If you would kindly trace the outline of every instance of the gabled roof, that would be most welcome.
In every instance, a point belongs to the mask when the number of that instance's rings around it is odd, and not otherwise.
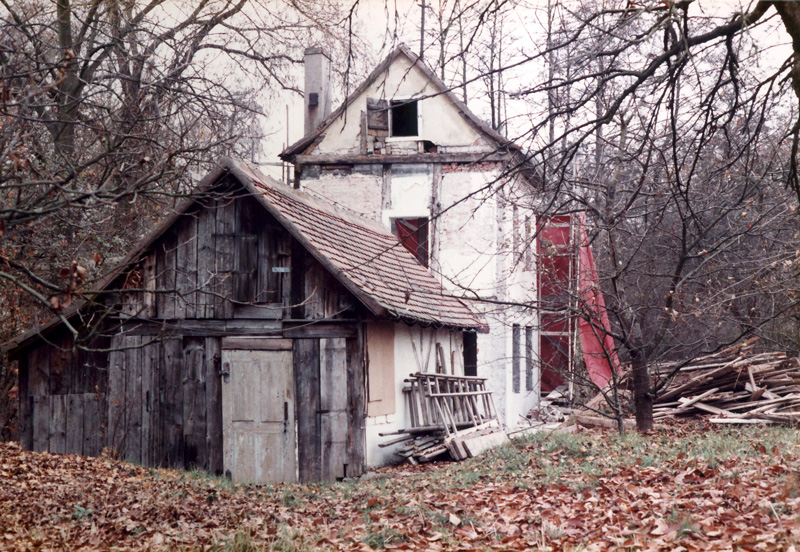
[[[487,332],[489,327],[458,298],[447,292],[426,268],[386,229],[380,224],[337,209],[331,205],[276,181],[243,163],[224,156],[198,186],[198,195],[203,195],[228,173],[232,174],[252,196],[350,292],[376,317],[400,319],[408,322]],[[196,203],[197,197],[191,197],[184,201],[158,226],[151,231],[111,272],[98,282],[97,289],[104,290],[133,264]],[[2,349],[14,352],[78,314],[88,301],[81,299],[63,312],[4,344]]]
[[[521,148],[497,132],[475,115],[456,95],[424,62],[421,58],[413,53],[404,44],[400,44],[376,67],[363,83],[356,88],[345,100],[343,104],[329,115],[316,129],[285,149],[280,155],[281,159],[290,160],[297,155],[302,154],[322,136],[339,116],[343,114],[347,107],[366,91],[369,86],[393,64],[398,57],[404,56],[427,77],[432,84],[455,105],[461,115],[472,127],[492,141],[496,143],[499,148],[505,148],[514,153],[521,153]]]
[[[377,317],[401,319],[411,322],[464,329],[487,330],[485,324],[458,298],[447,292],[426,268],[382,225],[335,208],[331,205],[265,176],[245,164],[224,157],[221,163],[305,248]]]

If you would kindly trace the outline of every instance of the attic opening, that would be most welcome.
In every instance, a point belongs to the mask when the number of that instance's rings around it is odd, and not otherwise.
[[[390,134],[395,137],[409,137],[418,136],[418,112],[416,100],[393,100],[390,104],[391,129]]]
[[[393,218],[391,221],[391,230],[405,248],[414,255],[423,266],[428,267],[428,219],[424,217],[420,218]]]

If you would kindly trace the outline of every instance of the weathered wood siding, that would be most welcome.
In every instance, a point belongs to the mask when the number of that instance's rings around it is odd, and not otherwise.
[[[357,331],[349,338],[340,337],[317,339],[296,339],[294,349],[295,379],[297,402],[304,407],[297,409],[299,472],[299,481],[334,480],[361,475],[365,464],[365,379],[363,367],[363,331]]]
[[[146,465],[198,467],[217,474],[223,472],[222,399],[220,369],[223,337],[248,336],[292,338],[298,425],[299,476],[302,480],[333,479],[360,474],[364,466],[364,381],[362,312],[353,296],[250,196],[231,194],[201,201],[148,248],[137,263],[111,287],[122,290],[106,336],[91,344],[98,351],[88,354],[73,346],[68,334],[50,346],[41,341],[21,357],[20,391],[23,446],[33,450],[98,455],[105,446],[122,458]]]
[[[50,334],[47,342],[29,350],[20,360],[19,368],[21,443],[25,448],[39,452],[74,453],[89,455],[99,455],[103,447],[101,428],[106,423],[105,400],[108,381],[107,374],[107,355],[101,351],[89,352],[79,349],[73,350],[71,336],[65,333]],[[101,337],[94,342],[97,349],[108,348],[108,341]]]
[[[146,465],[158,465],[196,467],[215,473],[221,473],[221,413],[219,383],[220,339],[215,337],[191,337],[171,336],[160,339],[143,336],[133,336],[122,333],[113,337],[111,344],[109,379],[108,423],[105,434],[105,444],[122,458]]]

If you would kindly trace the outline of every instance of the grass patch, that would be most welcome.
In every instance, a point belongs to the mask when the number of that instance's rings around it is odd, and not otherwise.
[[[385,549],[388,545],[406,542],[409,540],[409,535],[392,528],[383,528],[369,533],[360,540],[371,548],[376,550]]]

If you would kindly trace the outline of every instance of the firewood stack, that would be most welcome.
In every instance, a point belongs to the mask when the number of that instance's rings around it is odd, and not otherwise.
[[[752,353],[757,337],[713,355],[699,358],[680,368],[668,387],[656,398],[654,406],[654,419],[670,416],[688,416],[700,414],[712,414],[710,422],[722,424],[748,424],[771,423],[792,424],[800,422],[800,359],[787,357],[784,352]],[[674,363],[657,366],[655,371],[661,378],[673,372],[678,365]]]

